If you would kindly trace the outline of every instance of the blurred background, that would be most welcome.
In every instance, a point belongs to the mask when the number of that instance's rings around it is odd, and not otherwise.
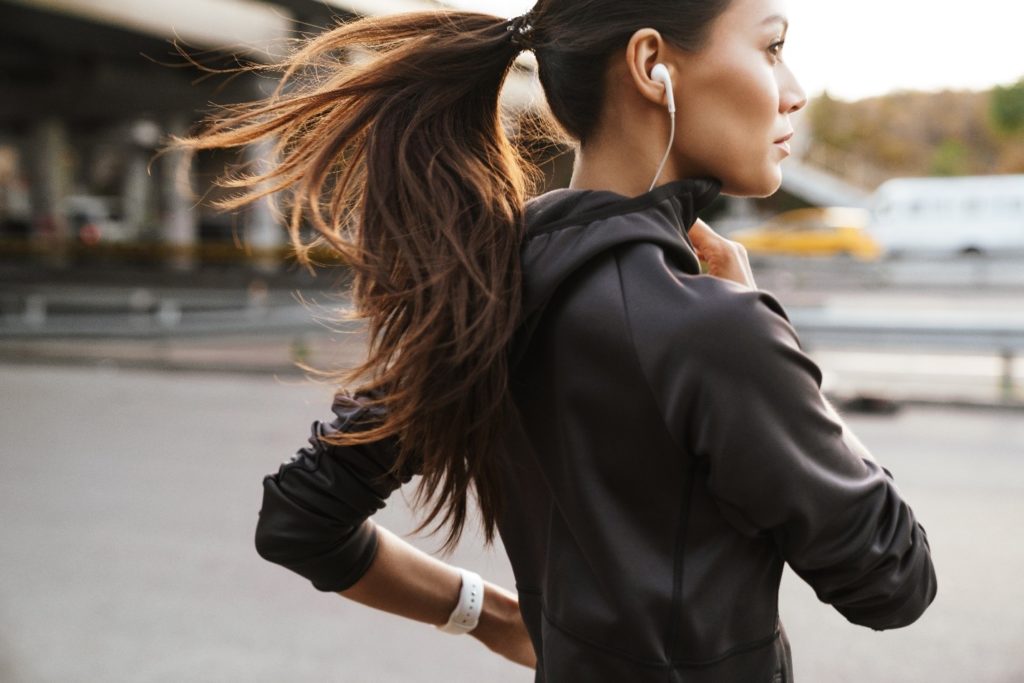
[[[327,414],[332,387],[308,380],[296,362],[327,368],[353,363],[364,352],[359,328],[324,324],[347,303],[340,264],[309,273],[296,265],[269,205],[225,215],[209,208],[219,192],[211,183],[229,162],[258,161],[267,150],[198,155],[188,179],[201,201],[187,198],[175,189],[176,155],[154,156],[165,135],[185,133],[211,106],[259,99],[275,85],[265,77],[211,78],[183,62],[170,41],[177,39],[213,67],[273,59],[290,39],[322,31],[339,19],[444,6],[427,0],[0,0],[0,420],[4,475],[1,479],[0,681],[450,681],[529,681],[531,672],[496,659],[471,639],[455,639],[316,591],[257,556],[251,543],[262,492],[260,480],[304,444],[310,422]],[[785,57],[807,93],[779,192],[762,201],[721,197],[701,215],[718,231],[747,245],[758,286],[778,296],[824,376],[823,386],[860,438],[891,471],[928,529],[941,584],[935,605],[910,629],[880,634],[851,626],[787,573],[781,606],[801,681],[1024,681],[1024,618],[1019,611],[1024,554],[1018,526],[1024,512],[1024,128],[1024,54],[1018,42],[1024,7],[988,0],[971,4],[864,1],[850,5],[791,0]],[[502,94],[510,134],[545,106],[531,53],[523,53]],[[451,559],[511,588],[515,584],[500,546],[485,552],[471,533]],[[572,151],[553,147],[533,152],[550,189],[568,185]],[[511,18],[531,8],[531,2],[460,0],[449,4]],[[404,495],[376,518],[398,533],[415,526]],[[441,539],[417,536],[409,540],[432,551]]]

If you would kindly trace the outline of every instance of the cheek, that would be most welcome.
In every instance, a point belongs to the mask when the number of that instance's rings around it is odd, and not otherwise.
[[[761,141],[766,131],[770,131],[775,122],[778,106],[777,91],[769,70],[747,67],[730,69],[713,91],[715,103],[714,108],[715,124],[724,136],[745,140],[754,143]]]
[[[736,173],[739,167],[749,164],[753,137],[757,134],[751,128],[751,114],[744,97],[733,93],[719,91],[710,97],[702,98],[699,108],[682,121],[678,134],[681,139],[678,147],[682,155],[714,171],[714,175],[721,177],[724,172]]]
[[[714,75],[693,86],[698,95],[692,107],[687,108],[679,133],[685,137],[679,147],[681,153],[708,172],[729,184],[752,188],[764,184],[764,169],[773,151],[772,138],[778,124],[778,92],[772,72],[767,66],[751,65],[749,59],[745,64],[724,66]]]

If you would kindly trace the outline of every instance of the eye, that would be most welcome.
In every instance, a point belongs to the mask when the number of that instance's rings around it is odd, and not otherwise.
[[[778,58],[781,52],[782,48],[785,43],[785,40],[780,40],[773,43],[768,47],[768,51],[775,57]]]

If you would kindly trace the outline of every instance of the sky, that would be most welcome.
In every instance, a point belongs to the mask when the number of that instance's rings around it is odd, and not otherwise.
[[[903,89],[932,91],[946,89],[984,89],[997,85],[1009,85],[1024,77],[1024,3],[1020,0],[862,0],[839,2],[828,0],[786,0],[790,25],[782,55],[810,98],[826,90],[834,97],[853,100]],[[533,7],[533,0],[446,0],[450,4],[511,18]]]

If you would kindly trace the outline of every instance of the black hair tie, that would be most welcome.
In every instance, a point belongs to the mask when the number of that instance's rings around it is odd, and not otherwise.
[[[533,33],[534,28],[532,22],[532,10],[523,15],[509,20],[506,25],[506,29],[509,33],[511,42],[522,50],[530,50],[534,48]]]

